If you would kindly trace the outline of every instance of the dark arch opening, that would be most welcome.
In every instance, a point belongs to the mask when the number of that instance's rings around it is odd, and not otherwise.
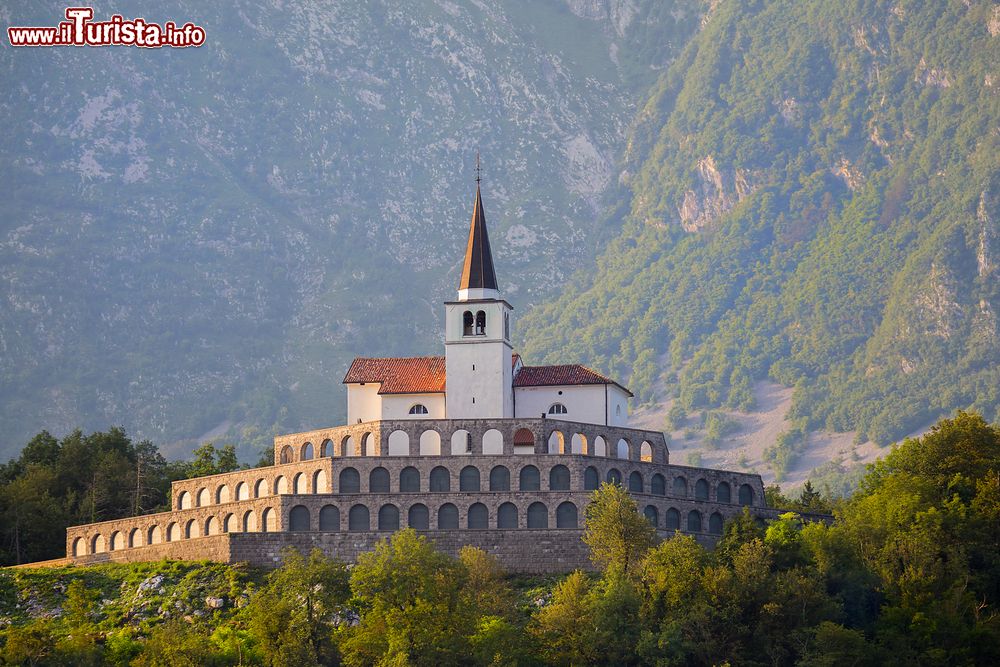
[[[420,492],[420,473],[415,467],[409,466],[400,471],[400,492],[409,493],[416,493]]]
[[[665,496],[665,479],[662,474],[657,473],[653,475],[651,482],[651,494]]]
[[[430,472],[429,489],[432,492],[450,492],[450,474],[448,470],[441,466],[437,466]]]
[[[369,493],[390,493],[390,476],[388,470],[382,467],[376,467],[370,472],[369,483]]]
[[[695,496],[696,500],[708,501],[709,496],[709,487],[708,482],[704,479],[700,479],[696,482],[695,489]]]
[[[742,484],[739,489],[739,504],[742,506],[749,506],[753,505],[754,499],[754,490],[747,484]]]
[[[644,489],[644,485],[642,475],[637,471],[633,471],[629,477],[629,491],[632,492],[642,493]]]
[[[348,467],[342,470],[339,476],[339,493],[360,493],[360,474],[356,469]]]
[[[731,503],[731,486],[726,482],[720,482],[717,488],[717,501],[721,503]]]
[[[556,513],[556,528],[578,528],[578,513],[576,505],[569,501],[561,503],[557,508]]]
[[[471,466],[465,466],[460,472],[460,491],[469,492],[476,492],[480,491],[480,474],[478,468]]]
[[[709,532],[713,534],[722,534],[724,521],[720,513],[716,512],[709,516]]]
[[[550,471],[549,482],[550,490],[570,491],[571,483],[571,478],[569,469],[564,465],[555,465]]]
[[[458,511],[456,506],[450,503],[446,503],[439,508],[438,513],[438,530],[457,530],[459,527]]]
[[[498,465],[491,470],[489,479],[490,491],[496,492],[501,491],[510,491],[510,471],[506,466]]]
[[[687,522],[687,530],[691,532],[702,532],[702,518],[700,513],[696,510],[689,511]]]
[[[607,472],[606,479],[607,482],[613,484],[621,486],[622,484],[622,473],[618,469],[612,468]]]
[[[673,495],[680,497],[687,497],[687,485],[686,478],[681,476],[675,478],[673,482]]]
[[[311,527],[310,524],[311,517],[308,508],[302,505],[296,505],[290,510],[289,517],[289,527],[290,531],[309,531]]]
[[[340,530],[340,513],[338,507],[331,505],[327,505],[321,508],[319,517],[320,529],[322,531],[335,532]]]
[[[540,490],[540,474],[538,468],[532,465],[527,465],[520,470],[519,479],[519,491],[536,491]]]
[[[600,477],[596,468],[591,466],[586,468],[584,476],[584,490],[595,490],[599,488],[600,484]]]
[[[680,529],[680,515],[678,510],[674,508],[669,508],[665,515],[666,530],[675,531]]]
[[[489,528],[489,520],[488,511],[485,505],[481,503],[475,503],[468,509],[468,529],[484,530]]]
[[[497,523],[499,529],[514,529],[518,528],[518,512],[516,506],[509,502],[505,502],[499,506],[497,514]]]
[[[378,516],[378,531],[395,531],[399,530],[399,510],[394,504],[388,504],[383,506],[379,509]]]
[[[647,505],[643,511],[644,516],[647,518],[654,527],[658,527],[658,513],[657,508],[651,505]]]
[[[419,503],[410,507],[408,513],[408,526],[416,530],[429,530],[429,509],[424,505]]]
[[[353,506],[349,511],[349,531],[366,531],[370,530],[370,515],[369,510],[366,506],[358,504]]]
[[[540,502],[534,502],[527,508],[527,527],[530,529],[543,529],[548,528],[548,518],[546,506]]]

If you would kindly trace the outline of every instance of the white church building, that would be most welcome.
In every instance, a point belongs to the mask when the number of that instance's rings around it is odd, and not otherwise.
[[[441,356],[390,358],[355,358],[343,381],[347,386],[347,423],[410,419],[473,419],[548,418],[607,426],[627,426],[629,389],[582,364],[526,366],[511,344],[513,307],[501,297],[493,262],[480,189],[478,183],[462,273],[456,300],[445,303],[445,354]]]

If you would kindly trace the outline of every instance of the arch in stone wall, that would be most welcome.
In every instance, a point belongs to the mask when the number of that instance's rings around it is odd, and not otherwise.
[[[320,469],[313,472],[312,485],[313,494],[321,494],[330,493],[328,475],[324,469]]]
[[[301,446],[299,461],[312,460],[315,456],[315,448],[311,442],[306,442]]]
[[[390,503],[380,507],[377,520],[377,529],[380,531],[397,531],[400,527],[400,522],[399,511],[397,507]]]
[[[257,498],[268,496],[269,494],[268,486],[266,480],[262,478],[263,479],[258,479],[254,487],[254,497]]]
[[[687,522],[687,530],[690,532],[702,532],[702,517],[700,512],[696,510],[692,510],[688,513]]]
[[[526,524],[528,529],[544,529],[548,528],[548,515],[546,505],[540,502],[533,502],[528,506],[526,514]]]
[[[236,484],[235,491],[235,499],[239,501],[249,499],[250,495],[249,486],[246,482],[242,481]]]
[[[722,515],[718,512],[713,512],[709,518],[709,533],[722,535],[724,523]]]
[[[457,507],[451,503],[445,503],[438,508],[437,526],[438,530],[457,530],[459,527],[459,519]]]
[[[630,459],[630,444],[628,440],[624,438],[620,438],[617,443],[615,456],[619,459]]]
[[[128,539],[127,544],[128,548],[134,548],[143,546],[142,537],[143,539],[142,531],[138,528],[133,528],[128,535]]]
[[[408,513],[408,518],[407,523],[408,527],[418,530],[429,530],[429,511],[426,505],[420,503],[416,503],[409,508]]]
[[[349,531],[366,531],[370,530],[370,513],[367,506],[360,504],[356,504],[349,509],[348,526]]]
[[[296,532],[305,532],[311,530],[311,516],[308,508],[303,505],[297,505],[292,507],[289,513],[289,531]]]
[[[407,466],[400,471],[399,482],[399,489],[401,493],[419,493],[421,485],[420,482],[420,473],[414,466]]]
[[[294,458],[294,455],[292,447],[288,445],[284,445],[280,451],[279,464],[285,464],[293,462]]]
[[[216,494],[216,504],[226,503],[230,502],[230,490],[227,484],[223,483],[217,487]]]
[[[201,507],[209,506],[211,503],[210,493],[208,489],[203,487],[198,491],[196,499],[197,499],[196,506]]]
[[[105,543],[105,539],[102,534],[97,534],[92,537],[90,552],[94,554],[104,553],[106,550]]]
[[[419,454],[422,456],[437,456],[441,455],[441,437],[439,432],[429,428],[421,433],[419,441]]]
[[[471,434],[466,430],[460,429],[453,432],[450,442],[452,455],[466,455],[471,453]]]
[[[556,528],[573,529],[578,528],[578,510],[576,505],[570,501],[566,501],[557,506],[556,512]]]
[[[730,484],[724,481],[719,483],[716,490],[717,502],[727,504],[731,503],[731,489]]]
[[[643,515],[650,521],[651,525],[657,528],[659,527],[658,518],[658,511],[656,507],[652,505],[647,505],[643,511]]]
[[[503,492],[510,491],[510,471],[505,465],[497,465],[491,469],[489,477],[489,490],[492,492]]]
[[[594,438],[594,451],[592,455],[602,457],[607,457],[608,455],[607,446],[605,438],[599,435]]]
[[[490,429],[483,436],[482,445],[483,455],[503,455],[503,435],[498,429]]]
[[[751,506],[754,502],[754,492],[752,488],[749,484],[743,484],[739,487],[738,496],[739,504],[742,506]]]
[[[553,430],[549,435],[547,441],[547,452],[550,454],[562,454],[566,453],[565,444],[565,438],[562,432],[558,430]]]
[[[187,509],[191,509],[193,505],[192,498],[192,494],[187,491],[182,491],[178,497],[177,508],[181,510]]]
[[[666,482],[664,477],[661,473],[656,473],[651,477],[650,492],[655,495],[663,496],[666,492]]]
[[[213,516],[206,518],[204,532],[203,534],[207,536],[219,534],[219,521]]]
[[[589,454],[587,437],[581,433],[576,433],[572,436],[571,445],[571,452],[574,454],[581,454],[585,455]]]
[[[367,432],[362,436],[361,443],[362,456],[369,457],[373,457],[377,455],[376,451],[376,440],[372,432]]]
[[[516,431],[513,437],[513,450],[514,454],[533,454],[535,449],[535,437],[533,432],[529,429],[525,428],[521,428]]]
[[[549,475],[549,490],[554,491],[568,491],[571,487],[571,477],[569,469],[565,465],[559,464],[550,468]]]
[[[372,469],[369,476],[369,493],[391,493],[390,482],[390,475],[386,468],[380,466]]]
[[[352,435],[346,435],[341,441],[338,455],[344,457],[351,457],[357,455],[356,444]]]
[[[614,484],[622,486],[623,477],[621,471],[616,468],[612,468],[607,471],[606,478],[607,483]]]
[[[519,474],[519,491],[536,491],[540,490],[540,474],[538,468],[531,464],[521,467]]]
[[[699,478],[695,483],[694,494],[696,500],[705,501],[709,500],[709,486],[707,481],[703,478]]]
[[[597,469],[592,466],[588,466],[584,472],[584,490],[595,490],[599,488],[600,484],[600,475]]]
[[[446,467],[438,466],[431,470],[429,478],[429,490],[432,492],[450,492],[450,473]]]
[[[685,477],[681,476],[674,477],[672,488],[672,495],[679,497],[687,497],[688,493],[687,486],[687,481]]]
[[[283,495],[288,494],[288,483],[286,477],[283,475],[279,475],[275,480],[273,489],[274,495]]]
[[[260,532],[277,532],[277,514],[273,508],[267,507],[261,513]]]
[[[326,505],[321,508],[319,516],[319,527],[320,531],[329,532],[335,532],[340,531],[340,511],[338,507],[334,505]]]
[[[237,523],[236,515],[232,513],[228,513],[225,517],[222,525],[224,533],[230,533],[239,532],[239,527]]]
[[[497,529],[518,529],[518,512],[517,508],[513,503],[505,502],[500,505],[497,512]]]
[[[318,457],[323,458],[333,456],[333,442],[328,438],[323,440],[320,446]]]
[[[307,494],[307,475],[303,472],[299,472],[294,476],[292,485],[293,493],[296,494]]]
[[[645,440],[640,444],[640,460],[646,462],[653,462],[653,457],[652,444]]]
[[[244,514],[241,521],[242,527],[242,532],[257,532],[257,525],[256,516],[253,510],[247,510]]]
[[[184,526],[184,539],[190,539],[199,537],[199,528],[196,519],[189,519]]]
[[[77,557],[87,555],[86,539],[79,537],[73,541],[72,546],[72,555]]]
[[[169,522],[166,533],[166,541],[171,542],[179,541],[181,538],[181,529],[180,525],[176,522]]]
[[[397,429],[391,432],[388,437],[387,446],[387,450],[388,456],[409,456],[409,435],[405,431]]]
[[[667,530],[675,531],[680,529],[680,513],[676,508],[670,507],[665,514],[665,525]]]
[[[469,507],[467,518],[467,525],[468,529],[477,530],[484,530],[489,528],[489,513],[487,507],[482,503],[476,502]]]
[[[159,544],[162,542],[162,537],[160,529],[158,525],[150,526],[147,532],[147,536],[146,543],[150,545]]]
[[[121,550],[125,548],[125,539],[121,531],[112,531],[109,541],[109,550],[112,551]]]
[[[349,467],[341,470],[338,487],[340,493],[360,493],[360,475],[357,469]]]
[[[640,493],[644,493],[644,481],[642,475],[639,471],[633,471],[629,476],[628,487],[630,492]]]
[[[465,492],[479,492],[481,489],[481,481],[479,469],[474,466],[464,466],[460,472],[459,479],[459,490]]]

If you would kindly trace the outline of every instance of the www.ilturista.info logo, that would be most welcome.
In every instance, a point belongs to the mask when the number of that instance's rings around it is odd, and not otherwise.
[[[205,42],[206,34],[204,28],[189,22],[180,27],[172,20],[161,25],[149,22],[142,18],[127,20],[120,15],[114,15],[107,21],[93,22],[94,10],[89,7],[70,7],[65,10],[66,20],[53,27],[8,27],[7,32],[11,46],[135,46],[148,48],[201,46]]]

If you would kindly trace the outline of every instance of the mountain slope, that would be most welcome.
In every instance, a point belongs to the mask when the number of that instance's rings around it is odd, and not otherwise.
[[[754,382],[767,377],[795,388],[791,417],[805,417],[808,427],[858,431],[858,437],[885,443],[958,407],[972,406],[995,420],[1000,402],[1000,359],[996,315],[1000,302],[997,262],[1000,257],[1000,11],[994,3],[842,2],[716,2],[701,32],[655,86],[631,129],[617,212],[624,219],[624,231],[580,277],[582,284],[522,320],[526,356],[552,361],[584,357],[608,371],[631,376],[631,387],[646,401],[660,380],[686,410],[715,406],[752,407]]]

